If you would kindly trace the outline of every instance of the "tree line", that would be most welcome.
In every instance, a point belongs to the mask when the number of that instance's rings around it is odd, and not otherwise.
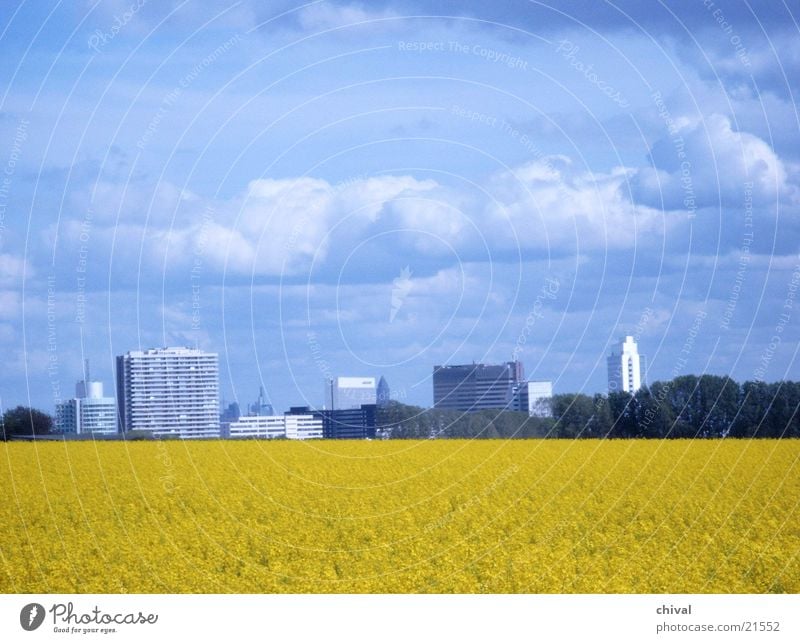
[[[379,432],[383,437],[400,438],[625,438],[767,438],[800,437],[800,382],[787,381],[774,383],[752,382],[738,383],[726,376],[704,375],[686,375],[640,388],[635,394],[619,393],[588,395],[577,393],[555,395],[549,400],[552,417],[529,417],[523,413],[501,410],[486,410],[468,413],[438,409],[425,409],[393,402],[378,413]]]

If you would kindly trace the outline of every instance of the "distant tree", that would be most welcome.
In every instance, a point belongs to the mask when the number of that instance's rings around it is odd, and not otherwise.
[[[36,409],[20,406],[6,411],[3,416],[2,439],[7,440],[14,436],[23,436],[44,435],[48,434],[52,431],[53,423],[51,416]]]
[[[593,401],[594,412],[589,422],[585,433],[586,437],[597,438],[604,438],[609,436],[612,426],[612,422],[610,406],[607,397],[601,394],[594,394]]]
[[[586,432],[590,429],[595,412],[594,399],[584,394],[560,394],[552,397],[552,408],[555,421],[553,437],[564,438],[572,438],[587,437]]]
[[[612,420],[611,437],[621,438],[625,439],[638,437],[639,433],[639,429],[637,423],[637,398],[626,392],[611,392],[608,397],[608,401]]]
[[[673,437],[671,433],[675,419],[668,401],[670,390],[670,382],[654,382],[649,388],[645,387],[636,393],[637,401],[637,417],[638,433],[640,437],[651,438],[658,438]]]
[[[766,437],[778,438],[783,437],[796,437],[800,436],[800,391],[800,383],[787,381],[770,384],[769,388],[771,400],[766,416]]]
[[[768,384],[761,382],[747,381],[740,388],[738,404],[739,409],[730,433],[732,437],[748,438],[755,437],[768,437],[771,431],[768,420],[768,414],[772,399],[771,388]]]

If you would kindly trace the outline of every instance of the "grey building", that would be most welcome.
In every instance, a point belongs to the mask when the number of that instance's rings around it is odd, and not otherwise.
[[[524,381],[524,367],[518,360],[501,364],[438,365],[433,367],[433,396],[435,408],[450,409],[465,411],[473,411],[485,409],[514,409],[515,393],[520,383]]]

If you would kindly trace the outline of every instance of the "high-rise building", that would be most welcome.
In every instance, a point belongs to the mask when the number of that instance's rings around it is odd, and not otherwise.
[[[553,393],[552,382],[548,381],[524,381],[519,384],[516,390],[514,409],[535,417],[552,417],[552,411],[550,403]]]
[[[83,380],[76,384],[76,398],[68,399],[56,406],[55,428],[57,432],[67,434],[113,434],[118,432],[116,404],[114,398],[103,396],[103,383],[98,381]]]
[[[632,336],[628,336],[612,349],[611,355],[607,358],[608,370],[608,387],[609,393],[620,392],[634,393],[643,385],[644,381],[642,374],[645,370],[645,357],[639,354],[637,344]]]
[[[327,410],[357,409],[366,404],[376,404],[377,398],[376,382],[374,377],[338,377],[326,380],[325,403]]]
[[[259,394],[257,401],[249,406],[249,414],[256,416],[270,416],[274,415],[274,409],[272,405],[268,400],[265,393],[264,387],[260,385]]]
[[[474,411],[484,409],[513,409],[515,389],[524,379],[524,367],[518,360],[497,365],[485,364],[455,365],[438,365],[433,367],[433,395],[435,408],[451,409],[463,411]]]
[[[388,406],[391,399],[391,390],[385,378],[381,376],[378,382],[376,393],[376,400],[377,406],[382,408]]]
[[[117,401],[120,426],[123,431],[147,431],[158,437],[165,436],[175,436],[183,438],[220,437],[218,365],[217,354],[184,347],[171,347],[129,352],[117,358]]]

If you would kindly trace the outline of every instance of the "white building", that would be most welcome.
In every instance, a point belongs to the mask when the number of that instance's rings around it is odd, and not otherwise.
[[[228,431],[229,438],[250,438],[269,439],[286,437],[286,427],[285,416],[281,415],[272,415],[268,416],[247,416],[241,417],[237,420],[230,423]]]
[[[301,440],[323,438],[323,423],[321,417],[310,414],[286,414],[284,417],[285,421],[286,437],[289,439],[294,439]]]
[[[95,381],[80,381],[76,386],[76,397],[65,401],[58,405],[56,409],[56,431],[60,433],[73,434],[113,434],[118,432],[116,404],[114,398],[103,396],[103,382]]]
[[[609,393],[620,392],[634,393],[644,384],[642,373],[644,371],[645,357],[639,354],[637,344],[632,336],[626,336],[613,350],[607,360],[608,368],[608,387]]]
[[[117,358],[117,400],[122,431],[150,431],[157,437],[172,436],[187,438],[220,437],[218,366],[218,354],[182,347],[172,347],[129,352]]]
[[[515,410],[526,412],[529,416],[542,417],[552,417],[552,412],[550,404],[550,399],[553,395],[552,381],[526,381],[520,383],[515,390]]]
[[[326,381],[325,402],[326,408],[331,410],[354,409],[360,409],[362,405],[377,403],[377,389],[375,377],[337,377]]]

